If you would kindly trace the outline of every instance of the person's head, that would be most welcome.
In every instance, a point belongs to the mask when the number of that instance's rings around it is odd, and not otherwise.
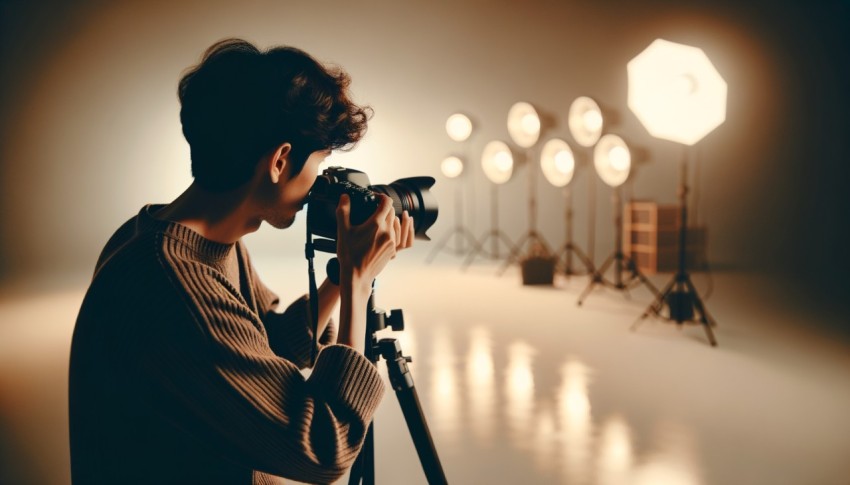
[[[206,51],[200,63],[188,70],[179,82],[178,93],[181,104],[180,116],[184,135],[191,148],[192,173],[197,184],[204,189],[213,192],[229,191],[245,184],[256,174],[259,162],[288,144],[281,154],[286,160],[287,177],[293,178],[299,175],[310,154],[319,151],[351,148],[365,133],[371,109],[353,104],[349,91],[350,78],[342,69],[321,64],[305,52],[292,47],[275,47],[263,52],[242,39],[226,39],[215,44]]]

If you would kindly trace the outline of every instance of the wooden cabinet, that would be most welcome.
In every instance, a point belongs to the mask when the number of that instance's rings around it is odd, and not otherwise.
[[[625,255],[633,259],[640,271],[646,274],[677,271],[679,262],[679,205],[664,205],[649,201],[633,201],[625,204],[623,224],[623,250]],[[696,270],[704,268],[706,264],[705,252],[707,231],[705,227],[689,227],[686,239],[686,260],[689,269]]]

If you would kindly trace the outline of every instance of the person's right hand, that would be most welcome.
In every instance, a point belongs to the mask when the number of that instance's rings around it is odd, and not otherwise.
[[[399,218],[395,216],[391,200],[387,195],[377,194],[381,201],[374,214],[362,224],[354,225],[350,223],[351,202],[348,194],[342,194],[336,213],[337,217],[337,255],[340,265],[340,277],[349,276],[360,283],[369,285],[395,256],[397,248],[400,244],[401,231]]]
[[[365,349],[368,303],[372,282],[395,255],[398,243],[401,238],[400,222],[395,215],[389,197],[382,195],[379,206],[371,217],[360,225],[351,225],[350,220],[351,205],[349,197],[343,193],[337,208],[337,256],[340,267],[340,319],[338,331],[338,343],[349,346],[362,353]]]

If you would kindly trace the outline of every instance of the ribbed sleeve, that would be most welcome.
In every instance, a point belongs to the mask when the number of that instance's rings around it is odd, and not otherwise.
[[[311,339],[306,298],[299,298],[281,314],[273,313],[278,299],[250,273],[250,294],[230,283],[217,268],[232,247],[207,241],[183,226],[144,219],[136,225],[138,234],[130,241],[113,241],[117,253],[105,255],[81,310],[72,347],[71,393],[72,473],[75,481],[142,483],[242,483],[270,479],[269,474],[309,483],[332,483],[350,467],[361,448],[369,423],[384,393],[384,385],[374,366],[362,354],[342,345],[324,346],[308,379],[299,370],[308,357]]]
[[[384,385],[374,366],[360,354],[352,348],[341,345],[332,345],[324,348],[320,353],[312,373],[309,379],[317,394],[321,395],[328,402],[351,413],[361,422],[368,422],[375,411],[379,402],[371,397],[384,394]]]

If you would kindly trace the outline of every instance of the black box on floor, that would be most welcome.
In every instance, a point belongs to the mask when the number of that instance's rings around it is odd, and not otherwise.
[[[553,285],[554,273],[557,258],[548,256],[531,256],[521,261],[522,277],[523,285]]]

